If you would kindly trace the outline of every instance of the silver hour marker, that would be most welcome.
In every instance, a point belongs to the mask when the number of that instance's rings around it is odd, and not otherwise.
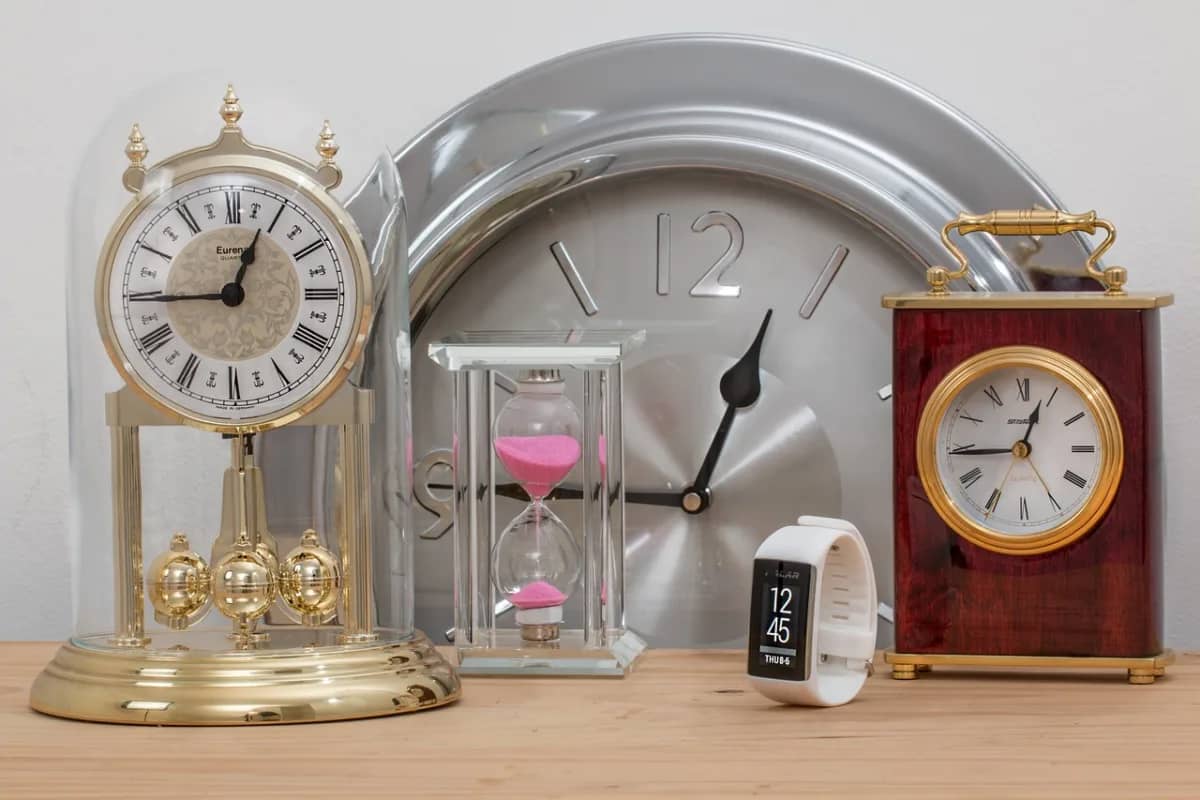
[[[556,241],[550,247],[551,252],[558,264],[584,311],[589,317],[598,313],[598,307],[569,254],[561,241]]]
[[[799,313],[802,318],[807,319],[811,318],[817,306],[843,264],[849,252],[848,248],[840,244],[834,249],[802,304]]]
[[[877,395],[880,401],[886,401],[891,399],[893,391],[892,390],[892,384],[888,384],[877,390]]]
[[[670,291],[670,262],[671,252],[670,229],[670,214],[660,212],[657,216],[657,293],[662,296],[668,295]]]

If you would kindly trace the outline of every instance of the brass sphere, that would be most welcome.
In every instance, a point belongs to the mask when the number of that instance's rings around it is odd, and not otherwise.
[[[334,554],[320,544],[318,536],[314,530],[310,529],[303,533],[300,544],[285,557],[281,573],[280,594],[288,606],[300,614],[303,625],[314,626],[322,624],[335,610],[341,584],[340,566]]]
[[[187,537],[182,533],[176,533],[172,539],[170,549],[156,558],[151,564],[146,576],[147,592],[154,610],[155,620],[173,630],[183,630],[203,616],[210,599],[210,575],[207,563],[203,557],[191,550]]]
[[[277,579],[268,560],[262,553],[252,550],[235,549],[219,559],[212,567],[212,591],[214,604],[222,614],[234,620],[247,621],[258,619],[267,613],[277,594]]]

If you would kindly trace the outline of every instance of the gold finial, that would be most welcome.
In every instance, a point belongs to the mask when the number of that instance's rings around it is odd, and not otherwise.
[[[335,141],[335,136],[329,120],[325,120],[319,135],[316,149],[321,158],[317,172],[318,179],[329,189],[335,188],[340,184],[342,176],[340,168],[334,163],[334,158],[341,148]]]
[[[1128,279],[1127,271],[1124,267],[1114,266],[1103,270],[1101,280],[1105,287],[1105,294],[1109,296],[1119,296],[1127,294],[1124,286]]]
[[[149,151],[139,125],[140,124],[134,123],[128,138],[128,142],[125,148],[125,152],[132,166],[137,167],[143,167],[145,159]]]
[[[929,287],[929,293],[935,295],[944,295],[948,293],[948,286],[950,282],[950,273],[945,267],[935,266],[927,269],[926,276]]]
[[[124,151],[128,158],[130,163],[123,173],[122,180],[123,186],[130,192],[139,192],[143,184],[146,172],[145,159],[149,151],[139,125],[135,123],[132,128]]]
[[[229,83],[223,98],[223,102],[219,112],[221,117],[225,122],[227,126],[232,127],[236,126],[243,114],[243,110],[236,93],[232,84]]]
[[[331,163],[341,147],[335,141],[335,135],[333,131],[329,120],[325,120],[320,133],[316,149],[322,160],[322,163]]]

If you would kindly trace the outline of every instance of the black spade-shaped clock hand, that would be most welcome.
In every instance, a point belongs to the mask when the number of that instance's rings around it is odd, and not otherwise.
[[[240,254],[241,263],[233,281],[226,284],[222,287],[220,298],[227,307],[238,307],[245,299],[245,291],[242,285],[247,269],[254,261],[256,244],[262,230],[258,228],[251,242]]]
[[[248,267],[254,262],[256,244],[261,232],[261,227],[256,232],[250,244],[244,249],[240,255],[241,264],[235,277],[234,282],[237,286],[241,286]]]
[[[1029,441],[1031,433],[1035,424],[1039,423],[1041,402],[1040,399],[1035,408],[1028,418],[1028,425],[1023,438],[1021,441],[1026,446],[1027,452],[1029,448]]]
[[[768,309],[761,323],[754,341],[738,362],[723,374],[720,380],[720,392],[727,406],[695,479],[681,494],[680,506],[689,513],[696,514],[705,510],[711,503],[709,487],[712,475],[731,428],[738,409],[749,407],[757,401],[761,393],[759,361],[765,334],[774,309]]]

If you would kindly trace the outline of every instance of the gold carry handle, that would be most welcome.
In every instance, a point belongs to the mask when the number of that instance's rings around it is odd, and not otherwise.
[[[998,236],[1013,235],[1029,236],[1046,235],[1060,235],[1076,232],[1091,234],[1098,228],[1107,232],[1107,237],[1087,258],[1084,265],[1087,275],[1104,285],[1106,295],[1124,295],[1127,272],[1123,267],[1111,267],[1101,270],[1095,264],[1116,240],[1116,227],[1107,220],[1098,218],[1094,210],[1077,215],[1058,210],[1033,208],[1017,210],[997,210],[978,215],[961,213],[942,228],[941,238],[946,248],[953,254],[960,267],[955,272],[935,265],[926,271],[931,295],[946,295],[949,281],[965,277],[968,271],[968,261],[962,250],[950,239],[950,232],[957,231],[961,236],[978,231]]]

